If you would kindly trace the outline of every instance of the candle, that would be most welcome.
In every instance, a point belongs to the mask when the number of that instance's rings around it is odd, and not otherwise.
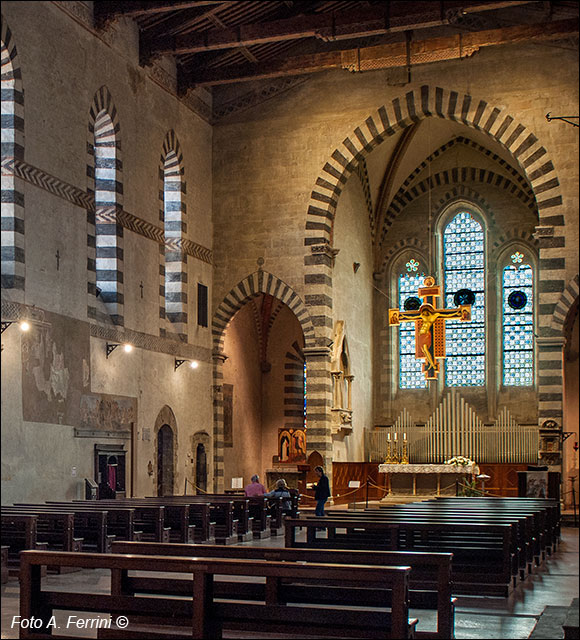
[[[397,438],[397,434],[395,431],[394,435],[394,439],[396,442]]]
[[[404,432],[403,435],[403,439],[405,442],[407,438],[406,436],[406,432]]]
[[[390,433],[387,433],[387,439],[389,442],[391,438],[390,437]]]

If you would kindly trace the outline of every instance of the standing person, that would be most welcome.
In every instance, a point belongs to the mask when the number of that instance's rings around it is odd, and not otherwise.
[[[320,479],[315,486],[315,498],[317,502],[315,513],[316,516],[325,516],[324,507],[326,502],[330,495],[329,481],[327,476],[325,475],[323,467],[317,465],[314,470]]]
[[[266,493],[266,489],[262,483],[260,483],[259,475],[256,474],[251,477],[251,484],[247,485],[244,489],[245,496],[248,497],[262,496]]]

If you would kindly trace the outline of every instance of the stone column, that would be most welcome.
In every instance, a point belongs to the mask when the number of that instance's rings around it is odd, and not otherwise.
[[[307,435],[307,455],[317,450],[322,456],[324,466],[330,471],[332,460],[331,418],[332,396],[331,352],[329,347],[312,347],[304,349],[306,364],[307,390],[306,407]]]
[[[223,403],[223,366],[228,357],[222,352],[215,352],[212,354],[213,360],[213,402],[214,406],[213,453],[213,466],[214,470],[213,485],[214,492],[219,493],[223,493],[224,489],[224,426]]]

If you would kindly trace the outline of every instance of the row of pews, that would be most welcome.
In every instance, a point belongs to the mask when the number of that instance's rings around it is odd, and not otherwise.
[[[166,543],[170,542],[227,545],[284,534],[282,500],[277,498],[235,496],[216,494],[207,494],[198,496],[175,496],[88,501],[48,502],[40,504],[24,503],[1,507],[1,534],[8,570],[17,575],[20,552],[24,550],[42,550],[76,552],[110,553],[114,540]],[[290,516],[298,516],[298,496],[294,497]]]
[[[108,553],[38,550],[21,552],[21,615],[42,619],[46,635],[22,628],[20,638],[62,638],[47,624],[53,614],[61,621],[67,611],[87,612],[85,616],[112,614],[113,622],[98,629],[98,638],[222,638],[222,631],[289,633],[298,637],[321,636],[376,638],[454,638],[454,593],[507,595],[516,584],[543,563],[558,545],[560,516],[558,503],[550,500],[487,498],[448,498],[360,512],[330,510],[325,518],[291,513],[283,520],[286,548],[202,544],[170,535],[168,539],[114,539]],[[62,572],[84,568],[108,569],[110,586],[81,594],[50,590],[41,578],[46,567],[57,567]],[[418,619],[410,617],[410,609],[436,611],[435,629],[417,630]],[[163,501],[165,506],[191,504],[186,497],[148,499]],[[212,496],[212,503],[227,503],[226,496]],[[128,627],[114,622],[119,620],[128,620]]]
[[[560,506],[558,501],[526,498],[472,498],[442,497],[422,502],[356,511],[332,510],[324,519],[308,516],[285,520],[285,545],[290,548],[305,549],[358,549],[394,551],[448,552],[453,554],[451,578],[453,593],[507,597],[517,585],[542,564],[556,550],[560,535]],[[299,535],[305,528],[307,536]]]

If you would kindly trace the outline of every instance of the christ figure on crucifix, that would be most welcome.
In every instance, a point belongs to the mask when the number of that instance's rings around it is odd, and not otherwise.
[[[445,357],[445,321],[451,319],[458,319],[462,321],[471,321],[471,305],[462,305],[454,309],[445,309],[436,307],[436,300],[440,295],[440,287],[435,285],[435,280],[431,277],[427,277],[424,282],[425,286],[420,288],[418,292],[423,301],[418,309],[410,310],[389,309],[389,325],[396,325],[402,322],[415,322],[418,330],[416,338],[416,357],[426,359],[423,368],[427,379],[436,379],[439,368],[437,359]]]

